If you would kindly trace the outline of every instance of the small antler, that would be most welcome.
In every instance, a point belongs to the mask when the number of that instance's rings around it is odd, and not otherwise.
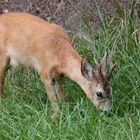
[[[103,59],[102,59],[100,64],[98,64],[98,71],[100,78],[102,81],[103,83],[105,79],[106,78],[109,80],[111,76],[112,72],[114,69],[116,65],[117,64],[113,64],[112,61],[112,56],[106,52],[105,53]],[[106,73],[106,77],[105,76],[104,78],[103,72]],[[94,59],[96,63],[96,59],[94,57]]]

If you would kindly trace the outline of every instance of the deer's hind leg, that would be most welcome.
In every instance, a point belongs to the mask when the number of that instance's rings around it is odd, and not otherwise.
[[[6,43],[5,28],[2,22],[0,22],[0,95],[1,97],[3,88],[4,80],[4,79],[6,72],[9,60],[9,56],[8,58],[6,51],[7,48]]]
[[[5,53],[0,52],[0,96],[2,96],[3,91],[3,87],[5,75],[8,68],[9,61],[9,57],[4,54]]]

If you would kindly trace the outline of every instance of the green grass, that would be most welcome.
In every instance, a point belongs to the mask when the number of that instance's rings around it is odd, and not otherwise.
[[[98,61],[103,55],[104,51],[109,51],[113,56],[114,61],[117,63],[117,67],[114,72],[111,83],[113,88],[113,115],[110,117],[105,116],[96,110],[94,106],[92,105],[78,85],[68,79],[65,80],[66,102],[60,104],[62,113],[60,117],[60,121],[56,124],[51,118],[52,110],[45,92],[44,86],[36,72],[31,69],[20,68],[16,69],[10,69],[7,74],[4,86],[4,96],[0,100],[0,140],[95,140],[139,140],[140,138],[140,30],[140,21],[135,15],[131,15],[129,11],[124,11],[123,15],[114,17],[110,21],[99,12],[103,23],[100,25],[98,30],[95,31],[88,21],[84,19],[78,35],[74,36],[74,46],[80,54],[80,55],[86,57],[92,64],[94,56]]]

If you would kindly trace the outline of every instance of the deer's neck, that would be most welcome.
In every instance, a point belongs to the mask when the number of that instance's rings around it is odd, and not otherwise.
[[[90,85],[91,85],[90,81],[89,81],[85,78],[83,76],[81,72],[81,58],[82,57],[78,56],[77,57],[73,59],[74,58],[69,59],[67,67],[66,74],[69,78],[76,82],[81,87],[88,97],[90,96]]]

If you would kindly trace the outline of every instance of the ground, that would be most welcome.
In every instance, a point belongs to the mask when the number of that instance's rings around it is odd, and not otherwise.
[[[45,19],[53,21],[58,24],[62,26],[68,30],[75,31],[80,25],[82,19],[81,18],[81,14],[84,14],[92,24],[94,26],[96,25],[93,23],[97,23],[96,27],[97,26],[100,26],[98,25],[100,22],[100,18],[98,12],[98,8],[109,18],[111,19],[114,14],[115,14],[117,9],[116,4],[114,0],[40,0],[14,0],[1,0],[0,3],[0,9],[1,13],[4,9],[8,9],[10,11],[14,11],[27,12],[41,17]],[[117,0],[119,4],[124,6],[130,9],[132,2],[133,1],[125,0]],[[137,5],[135,9],[139,12],[140,11],[140,7],[137,3]]]

